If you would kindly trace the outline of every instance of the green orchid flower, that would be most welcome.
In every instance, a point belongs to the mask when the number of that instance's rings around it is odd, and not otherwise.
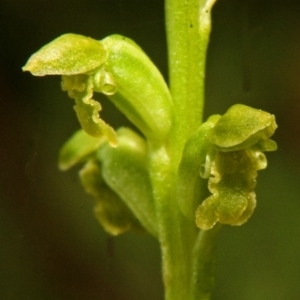
[[[99,102],[92,99],[94,91],[105,94],[128,119],[149,139],[155,141],[164,139],[169,131],[172,123],[172,99],[168,88],[162,76],[156,67],[138,45],[131,40],[119,35],[113,35],[106,38],[101,41],[97,41],[90,38],[75,34],[64,34],[43,47],[30,57],[23,70],[28,71],[37,76],[52,75],[62,75],[62,89],[68,92],[69,97],[75,100],[74,108],[81,126],[90,136],[97,137],[106,136],[111,146],[117,146],[117,138],[114,129],[102,120],[99,115],[102,108]]]
[[[256,183],[257,171],[266,168],[267,161],[263,151],[273,151],[277,149],[276,143],[269,139],[273,134],[277,127],[274,116],[266,112],[248,107],[248,106],[238,104],[233,106],[221,117],[215,117],[215,125],[212,127],[207,135],[207,140],[208,150],[205,156],[205,161],[201,167],[200,174],[202,178],[208,178],[208,188],[212,195],[204,200],[198,207],[196,213],[196,223],[199,228],[206,230],[211,228],[218,222],[223,224],[240,225],[247,221],[254,211],[256,204],[256,198],[254,190]]]

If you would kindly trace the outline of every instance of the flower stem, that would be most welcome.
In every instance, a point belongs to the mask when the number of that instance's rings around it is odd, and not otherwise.
[[[194,248],[192,265],[193,267],[192,278],[190,283],[192,296],[192,299],[205,300],[209,300],[214,283],[215,260],[215,241],[218,233],[222,225],[218,224],[211,229],[199,232]]]
[[[191,254],[191,250],[193,246],[191,235],[196,229],[194,222],[192,226],[186,226],[187,224],[183,218],[179,210],[176,202],[174,173],[173,174],[169,157],[165,146],[157,147],[150,146],[149,164],[153,191],[153,196],[155,200],[155,205],[157,214],[158,230],[158,237],[160,244],[162,255],[162,260],[163,278],[165,289],[165,300],[176,300],[189,299],[189,280],[191,272],[191,266],[190,262]]]
[[[203,109],[204,103],[204,85],[206,52],[211,28],[210,13],[215,0],[166,0],[165,10],[166,12],[166,24],[168,51],[169,67],[169,76],[170,88],[174,103],[174,124],[171,139],[172,154],[175,159],[175,163],[178,163],[186,139],[199,127],[202,122]]]
[[[178,198],[176,186],[178,168],[185,143],[192,133],[201,125],[204,102],[204,85],[206,52],[210,33],[210,16],[211,8],[215,0],[166,0],[166,23],[168,43],[170,88],[174,104],[173,124],[168,143],[161,145],[149,145],[149,166],[158,223],[159,241],[161,246],[163,274],[166,300],[207,300],[211,287],[209,283],[212,277],[213,245],[217,230],[211,230],[206,232],[198,233],[194,220],[183,215],[177,202]],[[188,199],[184,194],[179,196]],[[190,190],[187,194],[194,194]]]

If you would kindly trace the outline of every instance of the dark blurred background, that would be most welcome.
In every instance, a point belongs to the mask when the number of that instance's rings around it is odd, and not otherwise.
[[[31,300],[98,299],[104,300],[163,299],[163,290],[160,271],[160,254],[157,242],[149,236],[136,233],[128,233],[116,238],[109,237],[98,224],[93,215],[93,201],[82,191],[77,175],[78,169],[63,173],[57,170],[57,154],[61,145],[79,126],[72,108],[73,102],[60,89],[60,77],[35,78],[28,73],[22,73],[21,68],[33,52],[63,33],[72,32],[100,39],[115,32],[133,38],[148,54],[167,78],[166,45],[164,27],[164,5],[162,0],[84,0],[72,1],[50,0],[1,0],[0,5],[0,257],[0,289],[1,299]],[[279,146],[278,152],[268,154],[269,167],[259,174],[257,192],[258,206],[251,220],[241,228],[225,227],[218,238],[218,264],[214,300],[265,300],[300,299],[300,180],[299,138],[300,134],[300,8],[299,1],[219,0],[213,11],[213,27],[207,62],[206,116],[215,113],[223,114],[228,107],[236,103],[242,103],[274,113],[279,125],[275,138]],[[116,127],[127,124],[125,119],[104,99],[102,117]]]

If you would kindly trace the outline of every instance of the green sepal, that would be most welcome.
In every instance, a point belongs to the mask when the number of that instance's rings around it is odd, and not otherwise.
[[[119,35],[112,35],[102,40],[101,42],[109,54],[104,70],[111,74],[116,84],[117,92],[108,96],[118,109],[125,114],[132,123],[136,125],[147,138],[156,140],[165,138],[170,129],[172,120],[172,99],[168,88],[160,72],[148,57],[136,43],[129,39]]]
[[[102,165],[102,174],[105,181],[111,189],[115,191],[128,206],[145,229],[155,237],[158,233],[154,203],[152,195],[152,188],[147,168],[147,146],[145,140],[131,130],[126,128],[122,128],[117,131],[118,139],[118,147],[112,148],[105,144],[98,152],[98,158]]]
[[[95,159],[90,159],[84,166],[79,173],[82,184],[87,194],[92,195],[96,202],[95,213],[97,218],[100,223],[107,232],[115,236],[123,233],[131,229],[135,229],[142,230],[142,227],[136,218],[127,206],[114,191],[110,189],[102,178],[101,169],[100,165]]]
[[[61,149],[60,148],[58,163],[60,170],[65,171],[69,169],[78,163],[84,161],[98,149],[102,145],[107,141],[106,137],[104,136],[101,138],[95,138],[89,135],[83,130],[78,130],[65,142]]]
[[[65,34],[55,39],[44,46],[30,57],[27,63],[23,68],[23,71],[30,71],[34,76],[57,75],[73,75],[86,73],[99,67],[107,60],[107,53],[102,44],[95,40],[81,35],[68,33],[70,34]]]
[[[214,128],[211,130],[209,140],[213,144],[221,151],[234,151],[247,148],[262,140],[267,140],[274,132],[277,127],[274,116],[266,112],[240,104],[236,104],[231,107],[220,119]],[[268,151],[276,150],[275,143],[273,149],[269,149]]]

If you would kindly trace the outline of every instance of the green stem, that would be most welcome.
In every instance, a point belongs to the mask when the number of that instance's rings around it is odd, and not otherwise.
[[[159,241],[161,246],[163,274],[166,300],[203,300],[209,298],[201,298],[205,293],[207,279],[210,278],[211,271],[209,261],[213,243],[213,237],[208,234],[202,233],[197,244],[197,229],[193,220],[187,218],[182,214],[177,201],[178,197],[176,188],[178,167],[186,140],[201,125],[204,101],[204,82],[206,53],[210,31],[210,11],[215,0],[166,0],[166,23],[168,40],[169,62],[169,76],[171,93],[174,101],[174,118],[168,145],[149,145],[149,167],[156,209],[159,235]],[[187,194],[179,196],[188,199]],[[198,284],[198,278],[202,283]]]
[[[149,164],[154,196],[157,215],[158,229],[158,238],[161,246],[162,258],[163,277],[165,289],[165,300],[209,300],[212,285],[214,269],[214,242],[219,228],[218,224],[211,230],[199,232],[195,225],[195,221],[183,216],[176,201],[177,197],[176,183],[166,148],[162,146],[155,148],[150,144]]]
[[[182,245],[183,240],[182,240],[180,232],[180,220],[179,211],[175,201],[173,183],[174,177],[171,171],[171,166],[170,159],[165,146],[161,145],[155,146],[149,143],[149,163],[150,173],[153,189],[153,197],[155,200],[155,205],[157,214],[158,230],[158,238],[160,243],[162,255],[162,260],[163,278],[165,289],[165,300],[187,299],[186,296],[189,286],[187,278],[189,277],[188,266],[186,263],[186,254]]]
[[[178,163],[186,139],[199,127],[202,122],[203,109],[204,103],[204,83],[206,54],[211,26],[210,17],[211,8],[216,0],[166,0],[165,11],[166,9],[166,25],[168,49],[170,90],[174,101],[175,110],[173,130],[171,134],[171,150],[175,160],[174,163]]]
[[[194,247],[193,256],[192,266],[193,266],[192,278],[190,283],[192,295],[192,299],[205,300],[209,300],[214,283],[215,259],[215,241],[218,233],[222,225],[218,224],[211,229],[199,232],[199,234]]]

